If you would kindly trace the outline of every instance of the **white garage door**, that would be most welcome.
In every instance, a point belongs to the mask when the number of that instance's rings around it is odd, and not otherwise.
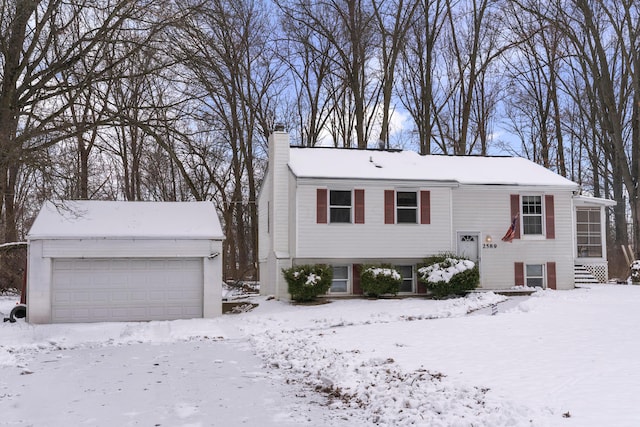
[[[149,320],[167,320],[203,317],[203,268],[201,259],[53,259],[52,301],[52,322],[140,321]]]

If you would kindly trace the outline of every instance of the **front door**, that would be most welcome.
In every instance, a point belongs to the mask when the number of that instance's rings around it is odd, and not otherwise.
[[[479,260],[479,244],[480,242],[479,233],[475,232],[458,232],[457,255],[464,258],[468,259],[477,263]]]

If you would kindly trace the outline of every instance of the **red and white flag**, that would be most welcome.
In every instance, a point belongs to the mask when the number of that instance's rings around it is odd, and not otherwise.
[[[505,235],[502,237],[502,241],[508,242],[512,242],[512,241],[515,237],[517,224],[518,216],[520,215],[516,214],[513,219],[511,224]]]

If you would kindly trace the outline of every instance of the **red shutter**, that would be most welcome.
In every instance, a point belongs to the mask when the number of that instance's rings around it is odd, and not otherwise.
[[[395,205],[394,201],[395,195],[395,190],[384,190],[384,224],[395,224]]]
[[[545,214],[546,236],[547,239],[555,239],[555,223],[554,216],[555,212],[554,205],[554,195],[545,195]]]
[[[355,224],[365,224],[365,205],[364,194],[365,190],[361,189],[354,189],[355,208],[355,212],[354,219]]]
[[[317,224],[327,224],[327,189],[317,189]]]
[[[514,217],[518,216],[520,212],[520,196],[517,194],[511,194],[510,197],[510,211],[511,215],[510,220],[510,225]],[[516,223],[514,239],[520,239],[520,217],[516,221]]]
[[[426,284],[421,281],[422,280],[417,280],[417,293],[420,294],[425,294],[427,293],[427,289]]]
[[[353,264],[352,269],[352,293],[356,295],[362,295],[363,293],[360,283],[360,278],[362,266],[359,264]]]
[[[556,263],[554,262],[548,262],[547,265],[547,287],[550,289],[556,289]]]
[[[515,282],[515,286],[523,286],[525,285],[524,278],[524,263],[520,262],[518,262],[514,263]]]
[[[430,191],[420,191],[420,224],[430,224]]]

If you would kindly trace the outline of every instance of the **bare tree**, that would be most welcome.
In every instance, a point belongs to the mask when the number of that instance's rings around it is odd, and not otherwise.
[[[518,42],[509,39],[510,34],[500,25],[502,20],[501,9],[502,3],[498,0],[474,0],[470,2],[456,2],[446,0],[447,37],[442,38],[445,43],[442,52],[445,59],[446,74],[449,86],[446,90],[445,105],[438,117],[437,125],[443,138],[443,144],[440,148],[445,152],[451,147],[454,154],[463,155],[474,151],[476,143],[479,139],[478,130],[487,133],[488,125],[486,121],[490,116],[489,109],[495,106],[495,102],[473,107],[477,103],[486,101],[490,91],[489,86],[495,60]],[[474,110],[479,113],[475,118],[486,122],[476,124],[474,136],[472,124]]]
[[[330,62],[327,66],[331,73],[331,77],[322,79],[329,85],[328,93],[330,101],[329,108],[332,113],[328,122],[336,144],[351,146],[352,127],[354,131],[354,144],[359,148],[366,148],[373,125],[380,87],[379,80],[373,79],[369,70],[370,61],[374,58],[378,34],[375,29],[374,13],[370,3],[359,0],[322,0],[315,3],[301,0],[280,0],[276,2],[287,19],[289,26],[308,29],[297,33],[303,35],[309,31],[314,34],[313,39],[298,38],[296,42],[302,44],[310,52],[316,54],[319,49],[331,52]],[[338,142],[335,138],[343,139]]]
[[[338,89],[332,85],[330,78],[336,63],[332,60],[334,48],[328,40],[312,28],[303,23],[305,19],[297,16],[297,10],[284,4],[279,4],[283,34],[283,39],[280,43],[277,52],[279,58],[288,68],[291,76],[289,80],[294,88],[297,120],[297,132],[300,136],[300,145],[315,146],[321,138],[322,131],[328,127],[328,122],[334,111],[335,105],[332,100]]]
[[[43,150],[68,138],[76,136],[95,124],[68,120],[67,113],[89,86],[103,80],[113,65],[103,62],[101,52],[110,51],[113,45],[123,46],[122,40],[139,40],[129,46],[130,51],[136,51],[155,35],[162,27],[157,18],[167,18],[165,2],[161,0],[146,2],[144,8],[135,0],[108,0],[97,4],[88,0],[77,2],[53,0],[47,2],[27,0],[3,0],[0,6],[2,13],[0,37],[0,67],[2,75],[2,87],[0,91],[0,170],[2,198],[2,216],[5,241],[14,241],[17,236],[15,193],[20,165]],[[75,68],[84,68],[84,73],[78,75],[79,79],[62,81],[63,72]],[[126,58],[124,51],[120,58]]]
[[[382,100],[380,107],[382,116],[380,126],[379,144],[383,147],[389,147],[389,135],[390,115],[392,111],[392,101],[395,94],[396,72],[400,55],[406,43],[408,31],[414,23],[416,12],[421,2],[416,0],[372,1],[373,13],[379,34],[379,54],[381,89]]]
[[[637,111],[633,106],[633,99],[640,89],[636,84],[640,70],[633,63],[638,44],[638,11],[631,1],[623,1],[618,3],[599,1],[592,4],[582,0],[574,0],[572,9],[581,23],[578,32],[565,26],[566,32],[572,40],[578,53],[577,57],[594,82],[594,96],[598,106],[597,115],[598,123],[604,132],[603,147],[612,167],[614,195],[621,206],[616,211],[617,243],[624,244],[627,239],[623,194],[619,185],[623,183],[629,196],[633,223],[634,242],[640,242],[640,229],[639,225],[640,203],[638,189],[638,163],[640,159],[640,143],[632,139],[629,145],[627,135],[633,135],[633,128],[627,133]],[[608,34],[607,30],[613,30],[613,39],[607,42]],[[569,24],[574,17],[564,16]],[[627,32],[627,28],[636,28]]]
[[[416,15],[408,34],[406,43],[402,53],[400,72],[400,82],[398,90],[398,95],[404,107],[410,114],[415,124],[415,132],[418,137],[419,153],[430,155],[435,123],[435,116],[440,112],[434,109],[437,103],[434,99],[436,92],[434,86],[438,85],[435,70],[436,45],[444,23],[444,0],[426,0],[420,2]]]
[[[588,121],[583,134],[590,143],[582,144],[590,159],[594,187],[600,192],[600,176],[604,190],[611,193],[618,203],[615,209],[615,245],[624,244],[628,241],[626,225],[626,208],[630,207],[633,226],[632,231],[637,253],[640,239],[640,196],[638,188],[638,173],[640,158],[640,143],[637,128],[640,73],[638,58],[640,10],[632,0],[613,1],[605,0],[556,0],[543,10],[537,2],[523,1],[518,4],[529,14],[539,17],[559,29],[570,42],[569,47],[571,54],[568,61],[572,68],[573,88],[580,88],[585,97],[580,99],[573,95],[574,104],[582,103],[590,108],[583,110]],[[605,162],[597,157],[604,153]],[[628,205],[625,199],[625,191],[629,198]]]
[[[565,160],[561,111],[561,100],[558,86],[562,84],[561,79],[562,52],[564,40],[562,34],[556,26],[533,16],[521,13],[516,8],[511,15],[511,28],[521,41],[514,54],[504,57],[510,83],[509,97],[504,101],[511,112],[512,124],[517,126],[519,121],[513,121],[515,116],[527,117],[527,129],[517,129],[523,132],[526,138],[522,140],[530,159],[558,172],[563,176],[567,174]]]
[[[225,148],[220,150],[194,145],[192,159],[199,166],[198,171],[205,174],[213,185],[225,227],[225,276],[234,279],[255,275],[257,239],[257,212],[255,204],[258,184],[257,175],[261,154],[275,117],[275,107],[272,103],[281,74],[272,59],[266,11],[252,2],[233,2],[225,0],[209,1],[198,9],[198,15],[180,27],[175,40],[190,76],[190,91],[198,101],[198,118],[211,129],[207,138],[200,138],[201,142]],[[221,166],[213,169],[205,165],[212,160]]]

